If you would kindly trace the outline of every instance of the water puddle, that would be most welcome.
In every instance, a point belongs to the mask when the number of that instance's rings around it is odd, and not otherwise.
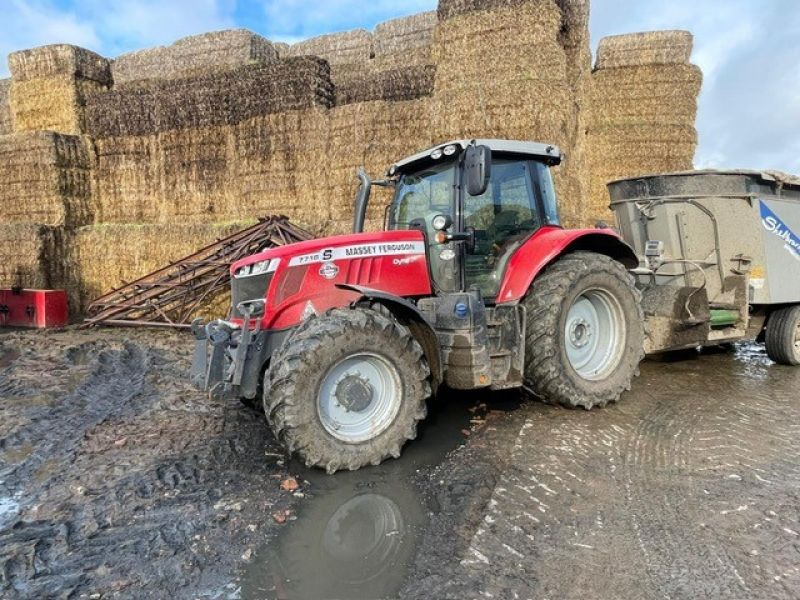
[[[407,445],[400,459],[388,461],[380,466],[328,476],[320,471],[294,467],[310,483],[314,496],[303,505],[296,520],[285,526],[277,540],[258,550],[242,579],[241,595],[242,599],[297,599],[310,600],[321,598],[373,599],[394,597],[402,584],[409,564],[414,558],[418,538],[424,530],[431,509],[419,495],[412,478],[418,469],[437,464],[465,439],[462,430],[468,426],[471,415],[468,408],[476,405],[474,401],[448,397],[428,415],[417,440]]]

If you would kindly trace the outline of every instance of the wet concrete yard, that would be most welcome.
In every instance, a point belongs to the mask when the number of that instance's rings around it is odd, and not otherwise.
[[[431,418],[400,459],[375,468],[329,476],[285,460],[258,413],[235,402],[214,401],[191,389],[185,379],[192,344],[186,335],[119,330],[48,333],[0,332],[0,598],[665,598],[797,598],[800,593],[800,371],[773,365],[756,346],[644,364],[633,390],[618,405],[599,411],[568,411],[525,400],[514,394],[448,394],[431,408]],[[282,490],[280,483],[292,475],[300,484],[296,491]]]

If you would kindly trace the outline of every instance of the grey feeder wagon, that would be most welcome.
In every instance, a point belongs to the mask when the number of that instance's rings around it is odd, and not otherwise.
[[[646,325],[646,353],[653,353],[705,345],[714,345],[749,339],[764,341],[769,355],[776,363],[800,365],[800,179],[776,172],[736,171],[693,171],[623,179],[609,184],[611,203],[621,235],[635,250],[640,259],[640,267],[634,271],[642,291]]]

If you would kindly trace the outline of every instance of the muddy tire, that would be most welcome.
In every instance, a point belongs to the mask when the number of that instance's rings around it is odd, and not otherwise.
[[[273,358],[265,378],[264,406],[268,421],[276,437],[290,453],[295,454],[308,466],[322,467],[330,473],[343,469],[354,470],[366,465],[376,465],[390,457],[399,457],[403,444],[416,437],[418,422],[426,416],[426,400],[431,395],[430,372],[421,347],[408,330],[393,318],[366,308],[335,309],[305,324],[287,340]]]
[[[643,315],[639,292],[635,287],[633,278],[620,263],[606,256],[588,252],[575,252],[562,257],[537,277],[524,301],[527,313],[526,333],[525,386],[545,402],[558,404],[571,408],[592,409],[616,401],[624,391],[629,390],[644,354]]]
[[[795,366],[800,365],[800,305],[778,309],[771,314],[766,327],[765,344],[768,356],[774,361],[779,364]]]

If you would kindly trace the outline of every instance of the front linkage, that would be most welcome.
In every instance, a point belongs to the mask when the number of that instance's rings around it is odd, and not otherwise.
[[[192,365],[191,380],[196,387],[208,392],[213,397],[241,397],[251,399],[256,397],[263,368],[272,354],[283,342],[290,331],[275,331],[262,329],[261,317],[264,313],[265,300],[241,302],[236,308],[242,316],[242,324],[224,320],[215,320],[205,324],[198,318],[192,322],[191,329],[196,339]],[[255,327],[251,330],[247,325],[255,318]]]

